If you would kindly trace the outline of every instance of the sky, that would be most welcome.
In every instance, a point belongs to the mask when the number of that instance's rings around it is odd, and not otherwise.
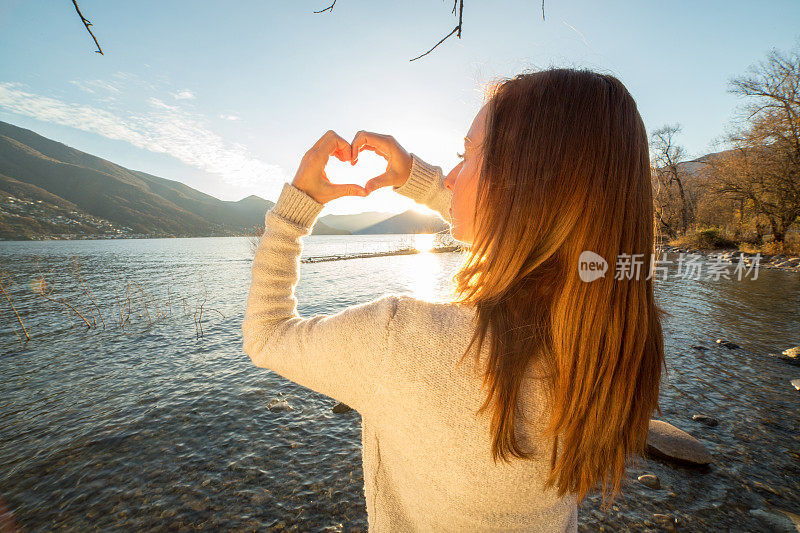
[[[554,66],[592,69],[617,76],[633,94],[648,131],[679,122],[683,128],[677,140],[693,158],[715,150],[743,100],[727,92],[729,80],[763,59],[772,47],[785,52],[800,41],[800,3],[796,0],[755,1],[635,1],[546,0],[544,21],[540,2],[464,0],[462,39],[451,37],[426,57],[410,62],[449,32],[456,23],[450,0],[367,1],[338,0],[331,11],[320,13],[332,0],[258,1],[153,1],[119,2],[79,0],[81,11],[91,23],[105,55],[99,55],[69,0],[0,0],[0,119],[124,166],[182,182],[224,200],[237,200],[253,194],[275,201],[284,183],[291,181],[303,155],[330,128],[350,142],[358,129],[393,135],[408,151],[448,172],[457,162],[465,134],[482,103],[485,84],[528,70]],[[322,214],[426,209],[386,187],[365,198],[345,197],[327,203]],[[332,159],[326,170],[332,183],[363,183],[382,172],[386,162],[365,152],[354,169]]]

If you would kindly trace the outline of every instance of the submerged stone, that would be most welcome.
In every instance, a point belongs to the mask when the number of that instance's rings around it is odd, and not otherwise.
[[[714,427],[718,425],[718,420],[713,417],[703,414],[696,414],[691,418],[695,421],[700,422],[710,427]]]
[[[661,488],[659,479],[656,475],[650,474],[639,475],[637,479],[640,483],[652,489],[656,489],[657,490]]]
[[[651,420],[647,440],[647,452],[654,456],[682,463],[698,465],[706,465],[712,462],[712,456],[704,445],[689,434],[666,422],[658,420]]]
[[[288,411],[292,410],[292,408],[285,399],[280,399],[276,398],[271,401],[268,405],[268,409],[271,411],[276,412]]]
[[[800,516],[786,511],[778,510],[753,509],[748,512],[753,516],[758,517],[766,523],[770,525],[770,530],[777,532],[795,533],[800,530]]]
[[[730,341],[723,339],[718,339],[717,338],[716,343],[721,346],[730,349],[738,349],[741,347],[740,346]]]

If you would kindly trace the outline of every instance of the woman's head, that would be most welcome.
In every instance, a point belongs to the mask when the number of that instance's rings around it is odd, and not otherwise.
[[[473,303],[478,309],[479,327],[473,340],[490,335],[492,348],[485,379],[490,389],[484,409],[494,397],[494,456],[526,456],[513,441],[514,416],[520,383],[527,368],[533,363],[552,397],[552,414],[544,434],[561,443],[548,484],[556,483],[560,493],[577,492],[582,497],[599,482],[611,482],[616,493],[629,455],[643,450],[650,415],[657,408],[661,369],[664,364],[659,314],[647,270],[653,257],[653,214],[647,134],[634,100],[621,82],[614,77],[585,70],[553,69],[519,75],[496,84],[477,124],[484,121],[483,140],[470,168],[469,155],[459,172],[472,179],[460,184],[461,174],[454,175],[454,220],[461,228],[455,238],[471,244],[467,258],[455,276],[458,301]],[[592,281],[581,280],[579,262],[585,250],[601,256],[610,266],[605,276]],[[642,264],[639,276],[614,279],[617,257],[629,257]],[[475,190],[471,224],[465,223],[465,207]],[[480,167],[476,176],[463,171]]]

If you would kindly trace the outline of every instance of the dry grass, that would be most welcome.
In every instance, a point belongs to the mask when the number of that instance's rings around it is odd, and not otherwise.
[[[751,253],[758,253],[774,255],[800,256],[800,234],[795,233],[791,233],[786,236],[784,243],[768,242],[758,245],[752,243],[744,242],[739,244],[739,249],[744,252]]]
[[[15,320],[14,332],[23,343],[31,340],[30,328],[26,326],[25,321],[33,322],[32,317],[40,318],[44,315],[54,318],[35,322],[52,324],[57,322],[55,318],[65,319],[72,325],[78,324],[86,330],[117,330],[124,333],[136,326],[150,327],[159,322],[179,316],[192,318],[197,340],[204,336],[203,320],[208,320],[208,313],[216,313],[226,318],[220,310],[208,306],[208,297],[204,288],[202,295],[176,296],[169,285],[165,294],[158,295],[153,288],[136,281],[119,282],[111,289],[104,287],[104,291],[111,294],[100,302],[84,277],[80,263],[74,258],[58,272],[55,267],[44,273],[37,261],[36,275],[22,283],[17,282],[18,277],[7,271],[0,272],[0,290]]]
[[[0,272],[0,290],[10,306],[25,336],[25,341],[30,340],[30,336],[18,312],[6,290],[4,281],[7,282],[7,278],[8,274],[4,272]],[[19,337],[21,341],[23,340],[21,335],[14,329],[15,334]]]
[[[669,242],[669,245],[684,248],[690,248],[702,250],[710,250],[736,248],[736,243],[726,237],[717,228],[708,228],[700,230],[688,232],[680,237]]]
[[[746,240],[734,240],[716,228],[709,228],[690,232],[669,242],[671,246],[704,250],[727,249],[736,249],[748,253],[760,253],[766,255],[777,255],[800,256],[800,233],[788,233],[784,242],[780,243],[771,241],[759,244]]]

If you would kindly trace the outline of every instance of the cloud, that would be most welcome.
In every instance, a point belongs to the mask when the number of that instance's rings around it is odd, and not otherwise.
[[[224,120],[232,121],[236,121],[241,120],[241,116],[226,114],[222,114],[218,117]]]
[[[173,97],[178,100],[195,99],[195,95],[192,91],[188,90],[183,90],[172,94]]]
[[[85,92],[92,94],[95,94],[99,92],[105,92],[114,94],[118,94],[121,92],[118,87],[104,80],[73,80],[69,82]]]
[[[93,106],[69,103],[53,98],[24,91],[19,84],[0,82],[0,108],[10,112],[32,117],[36,119],[72,127],[112,139],[125,141],[135,146],[153,152],[171,155],[186,164],[208,172],[218,174],[227,183],[239,186],[263,185],[278,182],[286,181],[286,175],[279,166],[264,162],[252,156],[243,145],[227,142],[208,128],[202,116],[177,105],[170,105],[155,97],[148,98],[143,112],[120,115]]]

